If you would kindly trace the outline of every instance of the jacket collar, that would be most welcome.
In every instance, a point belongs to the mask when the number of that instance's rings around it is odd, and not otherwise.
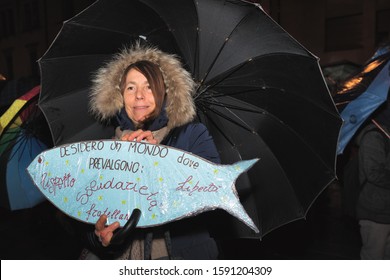
[[[161,112],[158,117],[150,121],[145,123],[141,129],[155,131],[167,126],[168,120],[169,122],[166,112],[165,108],[164,106]],[[120,112],[116,115],[117,120],[121,130],[135,130],[137,129],[132,121],[128,117],[126,112],[124,108],[122,108]]]

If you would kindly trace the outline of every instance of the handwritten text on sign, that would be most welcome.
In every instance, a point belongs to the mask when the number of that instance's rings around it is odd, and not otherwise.
[[[252,166],[257,160],[242,161],[232,165],[218,165],[181,150],[161,145],[156,145],[140,142],[134,142],[107,140],[98,141],[78,142],[48,150],[38,155],[28,168],[29,173],[37,186],[47,198],[65,213],[77,219],[90,223],[95,223],[101,214],[106,214],[111,222],[118,221],[124,226],[134,208],[139,208],[142,214],[138,227],[147,227],[161,224],[218,208],[224,209],[256,231],[256,227],[240,203],[235,188],[234,183],[238,176]]]

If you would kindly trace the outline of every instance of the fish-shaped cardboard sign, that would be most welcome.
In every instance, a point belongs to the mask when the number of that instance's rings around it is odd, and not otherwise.
[[[239,175],[249,169],[258,159],[247,160],[238,162],[232,165],[219,165],[182,150],[162,145],[155,145],[142,142],[135,142],[107,140],[72,143],[47,150],[38,155],[27,168],[30,175],[35,184],[46,197],[50,201],[62,211],[73,218],[89,223],[95,223],[102,213],[108,216],[109,223],[117,221],[123,226],[129,218],[132,211],[136,208],[140,209],[142,214],[136,227],[149,227],[166,223],[218,208],[223,209],[240,220],[257,233],[258,229],[246,212],[239,200],[234,184]]]

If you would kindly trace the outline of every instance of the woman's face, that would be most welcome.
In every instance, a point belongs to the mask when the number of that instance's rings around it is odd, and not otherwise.
[[[128,73],[126,77],[125,85],[123,94],[124,100],[124,104],[126,112],[130,119],[136,122],[142,122],[155,110],[156,106],[154,96],[150,87],[149,83],[146,78],[142,73],[135,69],[131,69]]]

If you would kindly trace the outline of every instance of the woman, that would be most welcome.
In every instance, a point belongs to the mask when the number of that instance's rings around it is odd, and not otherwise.
[[[116,130],[116,138],[127,141],[144,141],[154,144],[162,144],[178,148],[195,154],[216,163],[220,162],[218,153],[211,137],[203,124],[193,122],[195,115],[195,107],[192,97],[195,86],[190,74],[182,67],[180,62],[175,56],[164,53],[154,48],[137,46],[122,51],[104,67],[99,70],[94,81],[90,104],[92,112],[102,121],[116,116],[119,124]],[[167,258],[190,259],[216,259],[218,254],[216,245],[206,229],[205,221],[201,216],[171,223],[163,226],[147,229],[136,229],[128,244],[114,251],[120,252],[119,258],[144,259],[162,259]],[[102,215],[95,226],[95,232],[104,247],[112,251],[110,243],[113,233],[120,225],[116,222],[106,227],[107,218]]]

